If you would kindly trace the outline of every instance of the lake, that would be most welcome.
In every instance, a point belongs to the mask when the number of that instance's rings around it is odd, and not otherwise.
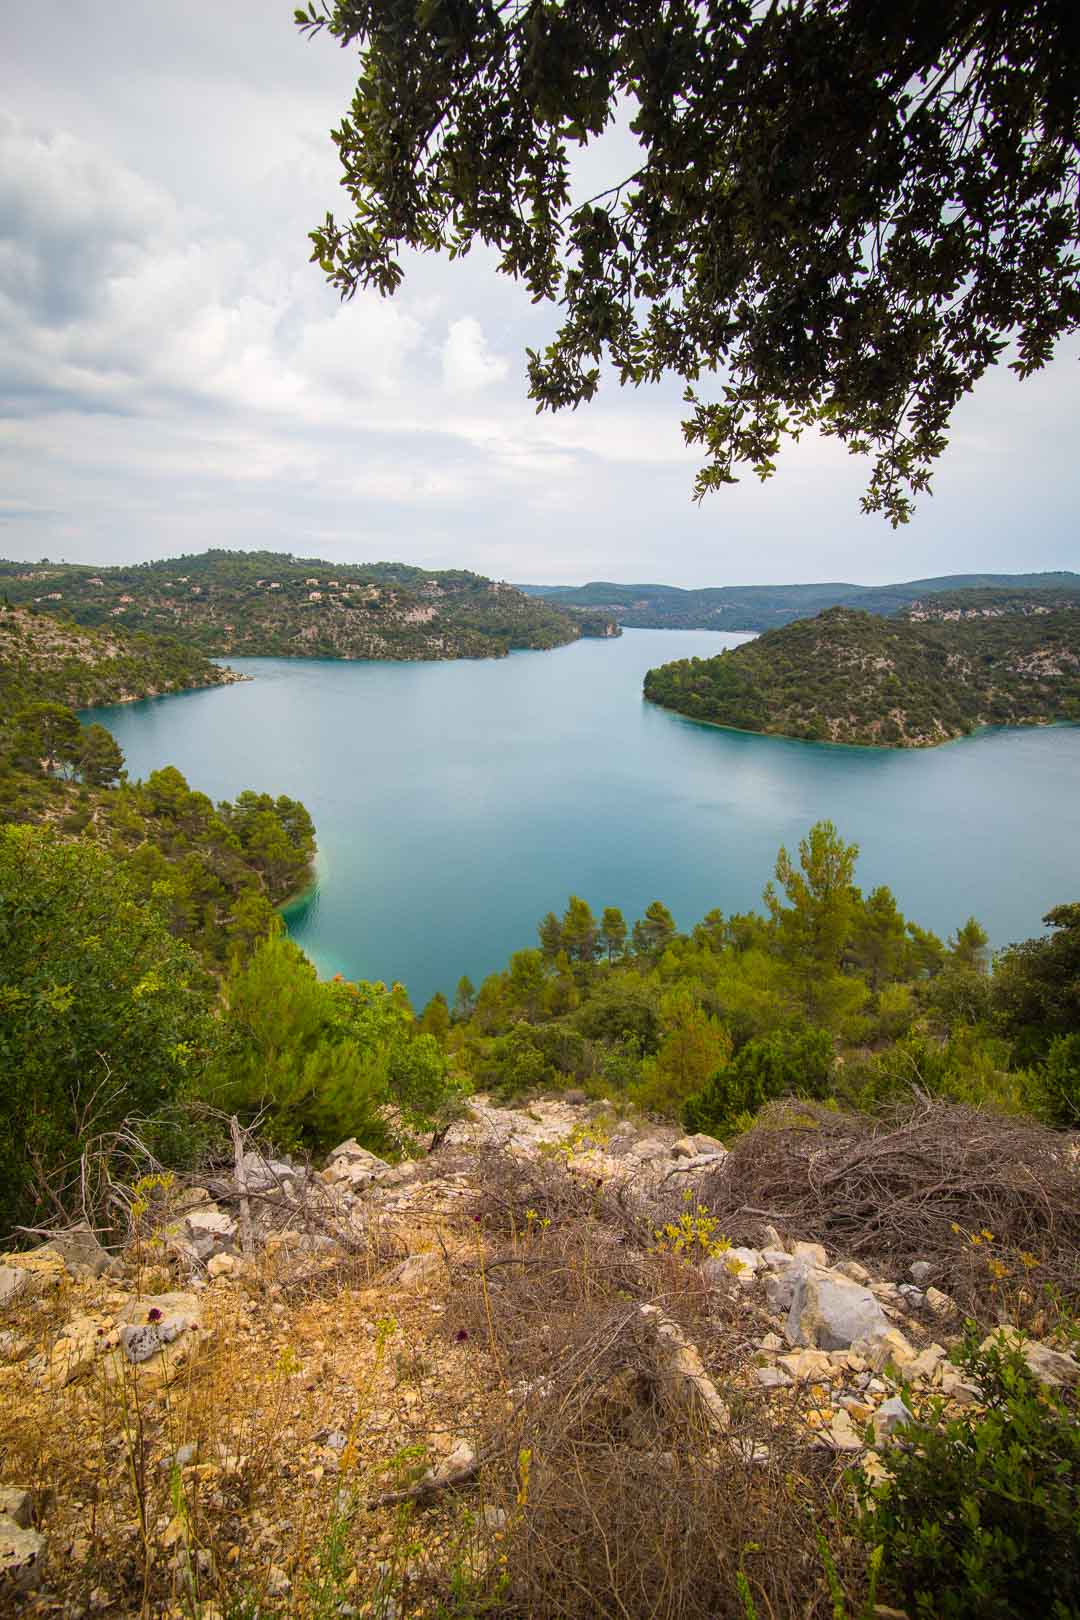
[[[251,683],[89,711],[117,736],[134,777],[169,763],[216,800],[249,788],[300,797],[315,818],[320,847],[318,887],[286,915],[291,932],[324,974],[405,982],[418,1008],[439,987],[451,997],[462,972],[478,982],[517,949],[535,944],[537,920],[577,892],[595,909],[617,904],[631,923],[657,897],[686,929],[714,906],[727,912],[757,907],[781,842],[793,848],[815,820],[828,817],[863,850],[857,877],[864,890],[888,882],[907,915],[944,935],[974,913],[998,946],[1036,933],[1050,906],[1080,897],[1080,727],[997,730],[926,752],[850,749],[721,731],[647,705],[640,695],[644,671],[669,659],[709,655],[749,638],[733,634],[636,630],[614,641],[586,640],[552,652],[520,653],[503,660],[409,663],[237,659],[232,664],[255,677]]]

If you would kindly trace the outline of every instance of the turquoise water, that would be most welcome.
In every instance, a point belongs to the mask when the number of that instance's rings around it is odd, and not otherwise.
[[[577,892],[595,907],[618,904],[631,922],[653,898],[663,898],[684,928],[716,905],[726,911],[755,908],[781,842],[793,846],[815,820],[828,816],[863,849],[858,878],[865,889],[887,881],[909,917],[945,933],[975,913],[998,945],[1036,933],[1049,906],[1080,897],[1080,727],[996,731],[931,751],[895,752],[838,748],[728,732],[690,722],[642,702],[644,670],[669,659],[712,653],[746,636],[644,630],[497,661],[413,664],[259,659],[233,661],[256,679],[246,684],[92,711],[117,736],[135,776],[170,762],[215,799],[249,788],[299,796],[313,813],[320,841],[319,886],[288,918],[291,932],[325,974],[404,981],[417,1005],[467,972],[476,983],[516,949],[534,944],[536,920]]]

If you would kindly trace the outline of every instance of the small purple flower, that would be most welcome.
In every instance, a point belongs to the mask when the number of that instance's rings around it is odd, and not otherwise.
[[[147,1321],[153,1323],[162,1320],[162,1311],[156,1307],[151,1307],[147,1313]]]
[[[461,1343],[467,1341],[469,1336],[467,1329],[462,1328],[457,1331],[455,1336],[456,1342]]]
[[[481,1215],[475,1214],[473,1218],[475,1223],[479,1224],[482,1219]]]

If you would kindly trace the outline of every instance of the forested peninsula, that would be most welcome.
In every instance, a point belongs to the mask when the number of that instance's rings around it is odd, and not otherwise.
[[[586,636],[617,636],[620,628],[611,617],[587,607],[570,609],[528,597],[513,586],[462,570],[428,571],[400,563],[338,564],[277,553],[210,550],[201,554],[120,567],[0,562],[0,592],[10,602],[69,615],[80,624],[168,634],[208,655],[326,657],[353,659],[424,660],[503,656],[515,649],[552,649]]]
[[[74,709],[231,682],[241,677],[168,638],[129,633],[114,627],[97,632],[28,609],[0,608],[0,822],[44,825],[63,846],[76,841],[98,845],[103,859],[122,871],[125,892],[134,903],[154,903],[174,937],[190,944],[210,969],[220,969],[230,950],[249,945],[275,926],[275,908],[307,882],[315,849],[314,827],[304,805],[288,797],[248,791],[216,806],[171,766],[151,773],[145,782],[128,781],[123,752],[101,724],[81,725]],[[80,906],[76,865],[68,873],[72,906]]]
[[[695,719],[744,730],[833,743],[922,748],[967,735],[980,726],[1038,724],[1080,720],[1080,609],[1039,605],[1037,611],[965,611],[950,604],[938,609],[921,604],[917,616],[891,620],[849,608],[832,608],[809,620],[800,620],[711,658],[680,660],[649,671],[644,682],[645,698]]]
[[[201,653],[168,636],[132,633],[113,624],[99,631],[31,609],[19,609],[0,605],[0,703],[7,716],[28,700],[47,700],[75,708],[97,706],[230,683],[242,679],[234,671],[217,666]]]

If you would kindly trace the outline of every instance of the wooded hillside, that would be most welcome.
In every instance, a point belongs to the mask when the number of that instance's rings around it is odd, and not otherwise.
[[[855,610],[834,607],[811,620],[801,620],[713,658],[681,660],[647,672],[644,685],[646,698],[696,719],[748,730],[819,741],[888,746],[929,746],[963,735],[983,725],[1038,724],[1080,719],[1080,610],[934,621],[888,620]]]
[[[62,703],[77,709],[233,682],[238,678],[234,672],[219,668],[202,654],[166,636],[131,633],[114,625],[100,632],[32,610],[0,607],[0,704],[8,715],[21,703],[40,700]]]
[[[65,611],[81,624],[166,632],[210,655],[283,656],[424,660],[507,655],[510,650],[555,648],[586,635],[619,633],[613,622],[593,614],[578,616],[548,602],[531,599],[512,586],[461,570],[431,572],[398,563],[338,564],[268,552],[247,553],[211,550],[201,554],[110,569],[45,563],[34,565],[0,562],[0,590],[13,602],[33,604],[45,612]]]

